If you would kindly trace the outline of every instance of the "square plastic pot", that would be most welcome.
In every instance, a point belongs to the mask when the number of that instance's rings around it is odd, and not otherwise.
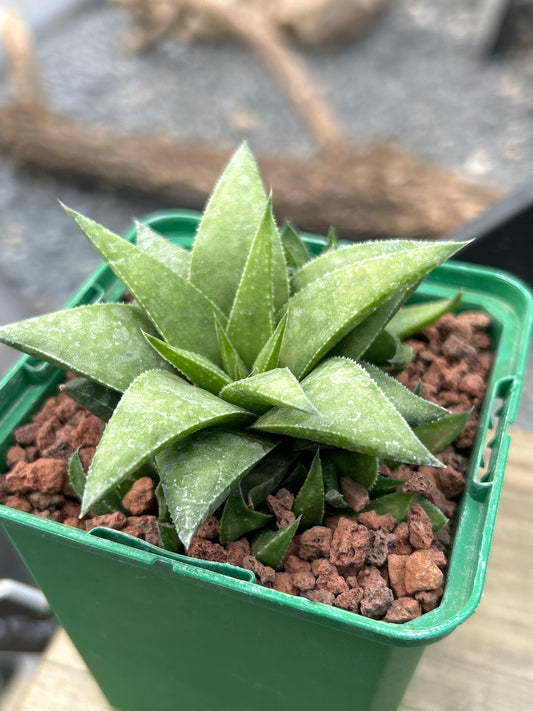
[[[532,320],[532,299],[528,288],[508,274],[451,261],[434,271],[419,289],[414,299],[445,298],[463,289],[462,310],[482,310],[490,315],[495,361],[481,415],[480,426],[470,461],[465,492],[459,509],[444,596],[440,607],[402,626],[375,620],[256,585],[250,572],[224,565],[191,560],[104,528],[89,533],[0,506],[0,521],[111,704],[124,711],[145,711],[149,708],[195,711],[290,710],[321,711],[325,707],[363,711],[393,711],[397,707],[425,647],[450,633],[473,613],[481,596],[509,444],[507,429],[517,411]],[[61,381],[62,372],[33,358],[23,357],[0,384],[0,467],[16,427],[28,421]],[[199,217],[196,213],[180,211],[155,214],[145,220],[161,233],[185,246],[191,246]],[[107,267],[101,267],[67,305],[119,299],[124,291]],[[315,237],[307,238],[316,253],[325,242]]]

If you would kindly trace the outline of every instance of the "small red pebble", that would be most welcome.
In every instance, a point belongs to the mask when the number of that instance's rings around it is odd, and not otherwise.
[[[432,555],[429,550],[420,550],[412,553],[408,558],[406,563],[405,580],[405,586],[409,595],[417,592],[434,590],[440,587],[443,582],[443,573],[435,563]]]
[[[421,616],[421,604],[415,599],[411,597],[401,597],[394,601],[388,609],[384,618],[384,621],[396,623],[404,623]]]
[[[144,476],[135,481],[131,488],[121,501],[126,510],[137,516],[149,511],[155,502],[155,486],[153,481],[150,477]]]
[[[298,554],[300,558],[311,561],[320,558],[327,558],[329,555],[333,534],[330,528],[322,526],[314,526],[301,534]]]
[[[97,446],[101,438],[103,427],[103,422],[97,417],[95,415],[89,414],[81,420],[71,433],[71,444],[76,449],[89,446],[93,447]]]
[[[370,535],[368,529],[364,526],[352,520],[342,518],[334,533],[331,545],[330,558],[335,565],[361,567],[363,566],[368,552]]]

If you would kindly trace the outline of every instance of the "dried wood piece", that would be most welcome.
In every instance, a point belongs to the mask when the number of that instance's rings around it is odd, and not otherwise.
[[[290,40],[308,46],[321,46],[346,41],[363,32],[387,4],[388,0],[267,0],[225,0],[224,5],[229,12],[239,12],[243,9],[259,12]],[[180,0],[111,0],[130,11],[137,24],[142,28],[147,42],[152,43],[167,34],[175,31],[197,40],[228,34],[228,29],[225,22],[221,22],[215,17],[204,14],[191,5],[185,12]]]

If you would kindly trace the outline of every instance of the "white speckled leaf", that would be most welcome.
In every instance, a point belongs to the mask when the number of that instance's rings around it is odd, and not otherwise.
[[[166,340],[177,347],[201,353],[220,365],[220,357],[215,327],[214,313],[225,323],[225,318],[211,301],[195,287],[154,257],[93,221],[67,208],[67,211],[125,286],[126,286]]]
[[[149,345],[143,336],[143,330],[153,331],[153,325],[138,306],[123,304],[94,304],[51,313],[0,327],[0,341],[11,346],[118,391],[124,391],[134,379],[144,371],[158,368],[173,370]]]
[[[219,396],[224,399],[248,410],[260,414],[275,405],[282,407],[294,408],[308,412],[316,413],[316,409],[307,397],[300,384],[287,368],[278,368],[240,380],[228,384],[221,390]]]
[[[261,222],[252,243],[228,321],[227,335],[239,353],[247,367],[251,368],[259,352],[270,337],[274,329],[274,317],[272,267],[272,253],[273,233],[277,231],[272,212],[272,206],[270,198]]]
[[[207,204],[194,242],[190,270],[190,281],[212,300],[226,315],[230,312],[252,241],[264,212],[267,199],[256,163],[246,142],[235,153],[218,182]]]
[[[300,291],[317,279],[346,266],[359,263],[368,259],[379,257],[393,253],[408,251],[421,243],[407,240],[381,240],[377,241],[361,242],[351,245],[341,247],[335,250],[325,251],[319,256],[303,265],[291,278],[291,287],[294,292]]]
[[[238,380],[247,376],[249,371],[234,345],[229,338],[222,324],[217,319],[216,324],[216,329],[223,367],[232,380]]]
[[[260,460],[277,444],[274,440],[258,435],[248,433],[219,431],[212,430],[194,435],[174,444],[159,454],[156,459],[168,507],[181,541],[187,547],[201,524],[222,504],[232,489],[247,473]]]
[[[251,419],[250,414],[201,389],[186,383],[171,374],[161,371],[149,371],[137,378],[124,394],[105,430],[89,470],[82,505],[82,515],[119,483],[170,444],[196,431],[212,425],[235,424],[242,425]]]
[[[151,335],[145,334],[148,341],[157,352],[166,360],[176,368],[194,384],[208,391],[217,395],[224,386],[231,382],[229,376],[211,361],[203,356],[183,349],[178,349]]]
[[[402,339],[410,337],[458,306],[462,297],[462,293],[458,292],[455,296],[449,299],[436,300],[409,305],[402,308],[398,312],[390,322],[388,326],[392,333]]]
[[[407,251],[394,252],[344,266],[317,279],[293,296],[289,301],[288,320],[281,349],[279,365],[289,367],[299,380],[334,346],[353,328],[360,323],[397,292],[410,287],[461,247],[460,243],[431,243],[417,243]],[[341,254],[342,249],[325,255]]]
[[[253,365],[252,371],[252,375],[275,369],[278,363],[280,350],[287,321],[287,313],[285,313],[277,325],[275,330],[270,338],[259,353]]]
[[[254,423],[253,428],[260,431],[302,438],[350,450],[411,463],[441,466],[439,462],[416,437],[404,419],[365,370],[353,361],[334,357],[316,368],[302,383],[303,389],[321,414],[315,415],[295,410],[272,409]]]
[[[359,364],[365,369],[395,407],[405,419],[411,427],[414,427],[441,419],[448,414],[447,410],[434,403],[417,396],[400,383],[399,381],[389,375],[379,368],[369,363],[364,362]]]
[[[191,256],[191,252],[173,243],[159,234],[150,227],[141,222],[136,222],[136,243],[138,247],[147,252],[160,261],[177,274],[187,280],[189,275]]]

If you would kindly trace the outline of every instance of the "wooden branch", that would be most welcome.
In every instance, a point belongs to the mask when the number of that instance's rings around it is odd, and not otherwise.
[[[33,38],[20,14],[14,10],[0,10],[0,36],[5,45],[9,80],[15,93],[15,103],[25,106],[26,110],[41,111],[44,105],[44,99],[36,65]]]
[[[377,144],[361,150],[347,144],[316,158],[259,156],[259,162],[267,187],[273,186],[275,211],[278,219],[288,218],[300,228],[324,233],[331,223],[336,226],[341,236],[352,239],[365,239],[377,237],[410,237],[435,238],[446,234],[480,213],[500,196],[496,191],[471,185],[445,170],[425,165],[401,149],[387,144]],[[38,167],[53,173],[89,177],[99,184],[109,184],[154,195],[171,206],[202,208],[232,151],[182,141],[143,135],[123,136],[49,112],[37,115],[19,106],[0,107],[0,149],[24,164]]]
[[[251,47],[257,54],[301,117],[311,136],[320,149],[327,150],[332,146],[345,140],[344,132],[329,106],[320,96],[304,65],[287,45],[278,29],[267,17],[265,13],[251,7],[227,5],[222,0],[175,0],[175,6],[162,23],[139,36],[128,43],[130,49],[145,49],[158,41],[176,25],[182,15],[184,9],[197,13],[217,22],[233,35]]]

